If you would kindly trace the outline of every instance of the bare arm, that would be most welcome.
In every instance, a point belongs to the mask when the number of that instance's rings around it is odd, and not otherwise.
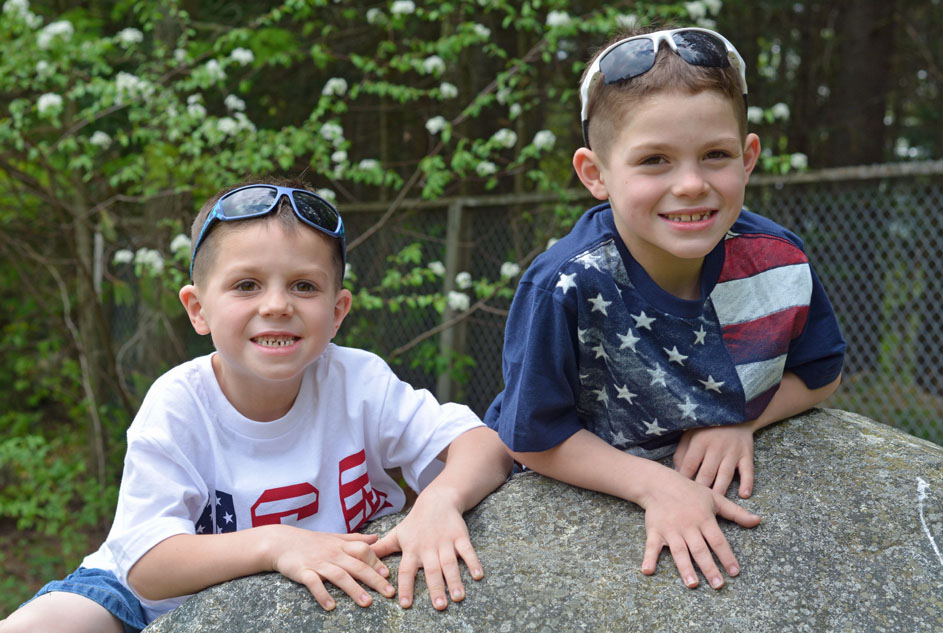
[[[483,576],[483,570],[472,545],[462,514],[479,503],[484,497],[504,482],[510,470],[512,461],[496,433],[487,427],[475,427],[458,436],[438,458],[445,460],[445,468],[420,494],[406,518],[372,547],[380,558],[399,550],[404,553],[399,568],[399,584],[400,604],[404,607],[412,606],[415,576],[420,566],[424,569],[426,581],[434,607],[441,610],[447,607],[446,584],[453,600],[463,600],[465,593],[459,570],[457,553],[465,562],[473,578],[479,581]]]
[[[667,545],[685,585],[694,588],[698,583],[692,562],[696,563],[713,587],[719,588],[724,582],[711,554],[713,550],[731,577],[739,573],[738,563],[717,523],[717,513],[748,528],[757,525],[761,519],[721,495],[686,478],[671,469],[656,462],[627,454],[613,447],[589,431],[582,429],[557,446],[546,451],[511,453],[517,460],[539,473],[571,484],[616,496],[638,504],[645,510],[647,539],[642,569],[647,574],[654,573],[660,551]]]
[[[159,543],[138,560],[129,572],[128,579],[133,588],[143,597],[156,600],[195,593],[209,586],[235,578],[266,571],[277,571],[289,578],[305,585],[324,608],[331,609],[336,605],[324,587],[325,579],[336,585],[362,606],[368,606],[372,600],[357,581],[362,582],[388,597],[393,595],[394,589],[385,578],[390,573],[369,548],[376,536],[356,534],[330,534],[281,525],[270,525],[223,534],[205,535],[182,534],[173,536]]]

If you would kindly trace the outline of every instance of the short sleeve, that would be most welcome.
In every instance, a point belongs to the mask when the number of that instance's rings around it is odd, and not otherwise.
[[[553,293],[525,281],[520,285],[513,301],[507,323],[503,355],[503,373],[505,388],[488,409],[484,422],[497,431],[502,440],[511,450],[525,452],[547,450],[559,444],[582,428],[577,412],[577,399],[579,386],[577,352],[577,316],[556,300]]]
[[[846,344],[830,301],[821,282],[810,265],[810,271],[812,278],[812,290],[809,307],[808,318],[801,334],[790,343],[785,369],[793,372],[811,389],[820,388],[830,383],[838,377],[842,368]]]

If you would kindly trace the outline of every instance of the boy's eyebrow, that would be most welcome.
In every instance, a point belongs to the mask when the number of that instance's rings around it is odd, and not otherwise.
[[[632,151],[660,151],[677,148],[678,144],[665,142],[654,139],[650,141],[643,141],[631,145]],[[709,140],[701,144],[703,146],[711,146],[728,144],[736,145],[740,148],[741,140],[738,136],[720,136]]]

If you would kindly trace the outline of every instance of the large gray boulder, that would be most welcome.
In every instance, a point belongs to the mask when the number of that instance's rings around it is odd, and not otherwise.
[[[943,631],[943,448],[850,413],[836,410],[816,410],[761,431],[755,440],[757,477],[753,497],[742,504],[763,517],[763,523],[752,531],[724,521],[722,527],[744,571],[718,592],[703,583],[693,591],[683,586],[665,550],[655,576],[644,576],[639,570],[645,541],[644,514],[638,507],[615,498],[574,488],[531,473],[516,476],[466,516],[486,577],[476,584],[463,568],[468,597],[440,613],[431,608],[425,587],[419,584],[414,608],[406,610],[377,595],[373,606],[363,610],[337,590],[338,608],[324,613],[303,587],[274,574],[252,576],[209,588],[148,627],[147,633],[194,632],[420,632],[617,631],[808,632]],[[376,522],[370,529],[382,534],[398,521],[397,515]],[[395,574],[398,560],[393,556],[388,562]]]

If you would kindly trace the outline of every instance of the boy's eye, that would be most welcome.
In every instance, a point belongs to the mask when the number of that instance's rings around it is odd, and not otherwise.
[[[712,150],[706,154],[706,158],[711,159],[724,159],[729,158],[733,155],[729,151],[725,150],[721,150]]]
[[[257,289],[258,285],[255,281],[249,280],[243,280],[238,282],[234,285],[234,289],[241,292],[250,292]]]
[[[664,163],[665,161],[664,157],[655,155],[656,156],[649,156],[642,159],[639,164],[644,165],[659,165]]]
[[[318,289],[316,285],[311,282],[307,281],[299,281],[295,283],[294,288],[297,292],[308,293],[316,292]]]

